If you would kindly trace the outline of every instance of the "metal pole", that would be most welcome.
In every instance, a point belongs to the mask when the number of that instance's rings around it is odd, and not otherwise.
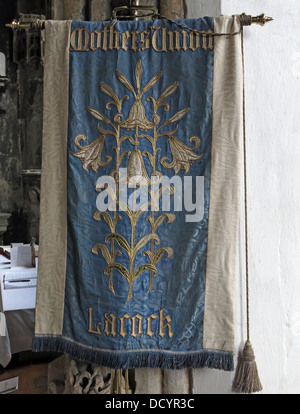
[[[35,30],[44,30],[44,24],[45,20],[37,20],[33,22],[29,23],[25,23],[21,22],[16,19],[14,19],[10,24],[6,24],[5,26],[14,30],[28,29]],[[257,16],[246,15],[244,12],[241,16],[241,24],[244,26],[248,26],[252,24],[257,24],[263,26],[267,23],[274,20],[272,17],[268,17],[263,13]],[[135,19],[137,20],[140,18],[137,16],[138,8],[147,8],[147,6],[139,6],[139,0],[131,1],[132,5],[128,7],[135,11]],[[135,9],[133,8],[138,7]],[[149,8],[150,11],[150,5]]]

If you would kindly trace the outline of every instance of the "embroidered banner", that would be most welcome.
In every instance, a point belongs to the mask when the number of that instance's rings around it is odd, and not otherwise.
[[[79,359],[115,368],[158,367],[176,369],[192,366],[232,370],[234,346],[234,288],[239,202],[242,113],[242,68],[240,35],[213,37],[212,33],[237,33],[240,28],[238,16],[177,21],[181,26],[165,20],[114,22],[46,22],[43,153],[41,195],[40,248],[34,350],[54,350],[69,353]]]

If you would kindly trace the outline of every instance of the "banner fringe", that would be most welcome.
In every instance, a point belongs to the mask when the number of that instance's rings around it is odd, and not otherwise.
[[[234,362],[233,353],[228,351],[210,350],[203,349],[196,353],[176,354],[176,351],[172,354],[161,353],[156,351],[146,350],[142,352],[124,352],[114,353],[96,350],[97,349],[87,349],[82,346],[73,343],[64,338],[58,337],[40,337],[36,336],[33,340],[32,349],[34,352],[47,351],[52,351],[65,353],[70,355],[77,359],[88,363],[105,366],[115,369],[126,369],[145,368],[145,367],[177,370],[190,367],[193,368],[210,368],[227,371],[234,371]]]

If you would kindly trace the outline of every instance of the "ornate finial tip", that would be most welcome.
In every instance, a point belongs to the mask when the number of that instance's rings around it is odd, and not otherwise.
[[[267,22],[275,20],[271,17],[265,16],[265,21]]]
[[[265,23],[275,20],[271,17],[267,17],[263,12],[262,14],[258,16],[252,17],[252,23],[255,23],[260,25],[263,26],[265,25]]]

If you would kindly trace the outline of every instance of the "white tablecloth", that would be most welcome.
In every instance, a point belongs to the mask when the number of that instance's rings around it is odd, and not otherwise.
[[[5,368],[9,363],[13,354],[24,351],[31,350],[33,336],[34,334],[34,327],[35,309],[27,309],[25,310],[8,311],[4,312],[5,318],[1,315],[1,320],[5,325],[2,334],[5,332],[5,336],[0,336],[0,364]],[[0,269],[7,263],[7,259],[0,255]]]

